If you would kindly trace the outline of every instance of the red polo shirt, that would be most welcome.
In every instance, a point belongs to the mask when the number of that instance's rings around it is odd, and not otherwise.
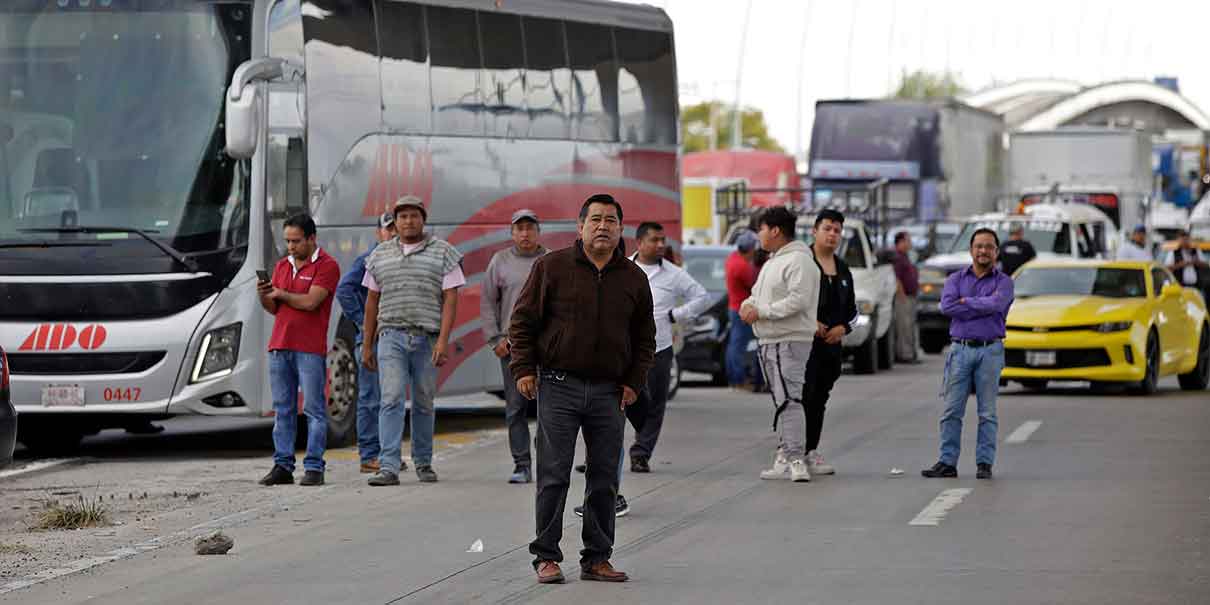
[[[730,254],[725,262],[725,278],[729,301],[729,309],[738,312],[742,302],[751,296],[751,291],[756,281],[758,273],[755,266],[738,252],[736,251]]]
[[[327,355],[327,333],[334,294],[340,278],[340,270],[337,262],[318,247],[315,253],[296,273],[289,255],[278,261],[273,272],[272,283],[277,288],[296,294],[306,294],[313,285],[321,287],[328,291],[328,295],[315,311],[300,311],[279,301],[268,350],[286,350]]]

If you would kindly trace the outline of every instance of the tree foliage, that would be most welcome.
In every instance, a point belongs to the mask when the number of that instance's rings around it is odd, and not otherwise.
[[[686,153],[710,149],[711,112],[715,112],[714,123],[718,130],[716,140],[718,149],[730,148],[734,115],[733,107],[718,101],[711,101],[683,107],[680,114],[681,126],[681,137],[683,149]],[[747,148],[781,152],[785,151],[769,133],[762,110],[747,108],[741,112],[741,138],[743,147]]]
[[[921,70],[910,72],[903,72],[899,83],[891,97],[899,99],[922,100],[940,99],[952,97],[968,92],[959,79],[951,72],[938,73]]]

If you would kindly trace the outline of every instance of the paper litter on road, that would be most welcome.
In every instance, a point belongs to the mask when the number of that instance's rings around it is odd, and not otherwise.
[[[484,545],[481,539],[477,539],[470,547],[466,552],[471,553],[480,553],[484,551]]]
[[[903,475],[905,471],[902,469],[893,467],[889,472],[890,476],[899,476]]]

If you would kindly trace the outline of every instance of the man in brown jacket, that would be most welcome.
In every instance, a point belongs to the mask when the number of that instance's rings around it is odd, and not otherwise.
[[[625,407],[635,402],[654,360],[655,330],[652,298],[646,274],[617,249],[622,233],[622,207],[610,195],[596,193],[582,205],[578,224],[580,238],[571,247],[550,253],[536,261],[513,311],[509,333],[512,357],[510,367],[520,393],[538,402],[536,537],[530,546],[539,583],[559,583],[564,579],[558,564],[564,558],[560,549],[564,511],[578,431],[583,430],[587,453],[585,508],[580,566],[582,580],[622,582],[629,578],[611,567],[618,473],[623,443]]]

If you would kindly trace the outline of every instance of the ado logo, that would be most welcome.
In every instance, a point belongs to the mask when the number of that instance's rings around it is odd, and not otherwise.
[[[94,350],[100,348],[106,340],[107,332],[104,326],[100,324],[89,324],[78,330],[70,324],[41,324],[31,331],[18,350],[23,351],[52,351],[65,350],[74,346],[86,350]]]

